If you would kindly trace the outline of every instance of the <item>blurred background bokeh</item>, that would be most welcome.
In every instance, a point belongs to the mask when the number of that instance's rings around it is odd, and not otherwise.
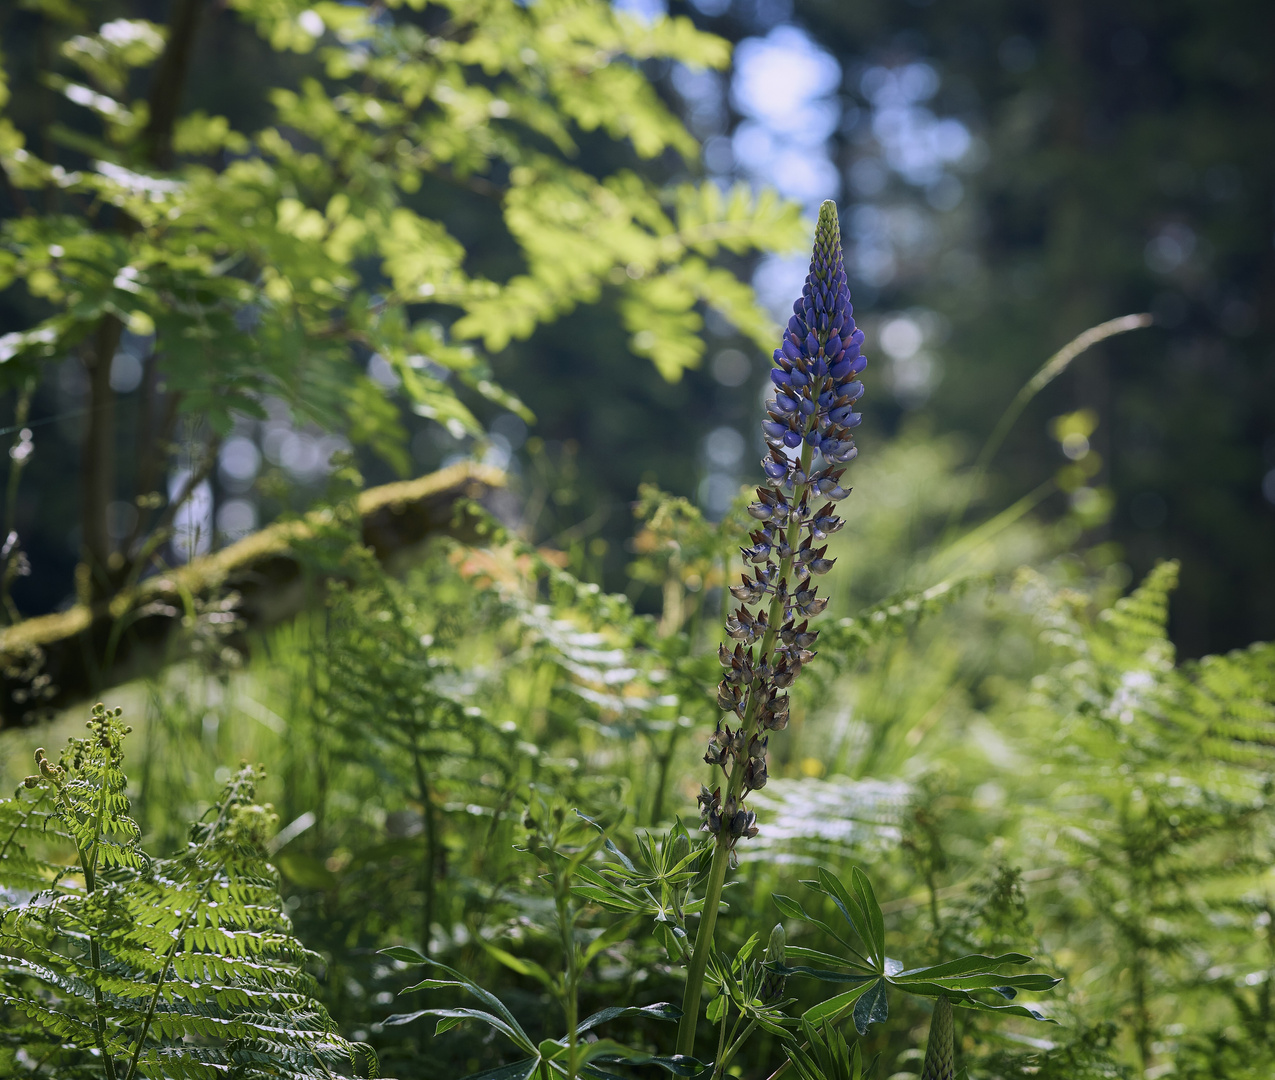
[[[995,458],[970,513],[982,518],[1058,477],[1039,513],[1072,533],[1071,543],[1131,582],[1164,557],[1183,561],[1170,627],[1182,655],[1196,656],[1275,636],[1275,74],[1275,7],[1261,0],[907,0],[618,0],[640,18],[677,13],[736,43],[732,68],[721,73],[650,61],[647,72],[703,145],[702,177],[774,186],[812,212],[825,197],[840,205],[851,285],[872,365],[861,446],[872,457],[887,439],[956,436],[939,444],[960,461],[971,461],[1018,390],[1053,351],[1086,327],[1124,313],[1151,311],[1155,326],[1109,340],[1083,356],[1032,402]],[[472,454],[520,474],[520,506],[536,539],[579,544],[607,586],[623,589],[637,485],[653,480],[719,516],[756,469],[756,419],[769,358],[708,312],[704,363],[673,384],[631,352],[605,297],[496,355],[496,375],[536,413],[533,425],[479,402],[491,437],[478,443],[406,413],[417,472]],[[77,359],[48,369],[33,401],[27,441],[8,431],[13,454],[31,454],[16,519],[34,571],[13,588],[23,614],[49,612],[72,602],[78,548],[76,479],[87,377]],[[245,421],[221,447],[219,467],[176,525],[215,543],[241,536],[322,486],[331,452],[346,445],[279,412],[265,421]],[[211,5],[183,105],[225,115],[243,131],[269,123],[266,90],[314,71],[317,58],[273,51],[227,9]],[[490,204],[471,190],[427,182],[421,198],[469,249],[469,270],[503,280],[514,271],[515,250]],[[53,99],[30,75],[42,49],[38,14],[6,4],[2,30],[16,123],[34,131]],[[738,265],[778,316],[800,286],[804,255]],[[125,336],[110,375],[124,416],[134,407],[147,342]],[[616,142],[585,135],[579,164],[599,174],[615,169]],[[0,294],[0,334],[32,323],[25,299],[15,287]],[[120,15],[166,20],[164,2],[115,3]],[[671,154],[652,165],[673,181],[687,166]],[[360,463],[369,483],[392,475],[371,456]],[[389,385],[396,375],[373,356],[368,374]],[[121,501],[113,528],[126,535],[132,506]],[[292,496],[260,481],[267,474],[292,481]],[[0,213],[14,213],[12,190],[0,192]],[[14,395],[7,395],[2,423],[10,426]]]

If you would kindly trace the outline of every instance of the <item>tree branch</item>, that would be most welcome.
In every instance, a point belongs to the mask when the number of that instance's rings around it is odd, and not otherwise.
[[[172,164],[172,135],[180,105],[193,45],[205,0],[176,0],[166,46],[157,66],[148,99],[149,117],[141,139],[148,161],[155,167],[168,170]]]
[[[39,722],[57,711],[133,678],[141,677],[183,657],[190,645],[179,633],[189,609],[236,596],[233,614],[240,624],[229,643],[246,650],[249,632],[273,626],[294,616],[315,598],[325,581],[307,572],[300,547],[330,521],[330,511],[317,511],[298,520],[278,522],[222,550],[124,590],[114,598],[31,619],[0,632],[0,729]],[[433,536],[448,535],[466,541],[478,540],[477,517],[458,512],[464,500],[481,500],[506,483],[504,473],[489,466],[464,462],[421,478],[365,490],[358,498],[362,542],[383,562]]]

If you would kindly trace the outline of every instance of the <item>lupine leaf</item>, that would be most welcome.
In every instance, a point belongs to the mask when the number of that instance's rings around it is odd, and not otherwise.
[[[482,947],[488,954],[515,973],[533,978],[551,991],[555,988],[556,983],[553,977],[541,965],[529,959],[517,957],[507,951],[482,940]]]
[[[849,983],[872,982],[880,976],[873,974],[850,974],[829,969],[815,968],[804,966],[792,966],[786,965],[776,965],[775,970],[785,975],[792,974],[806,975],[826,982]],[[793,951],[790,946],[789,951]]]
[[[709,1067],[695,1058],[687,1055],[653,1055],[632,1049],[612,1040],[605,1039],[585,1045],[582,1057],[583,1061],[621,1062],[631,1065],[653,1065],[673,1075],[691,1077],[703,1074]]]
[[[866,1033],[871,1024],[883,1022],[888,1018],[888,1004],[885,979],[879,979],[868,986],[864,993],[854,1005],[853,1017],[856,1028],[861,1036]]]
[[[788,917],[802,920],[819,928],[844,946],[863,962],[865,966],[874,967],[872,963],[849,944],[844,937],[831,926],[825,922],[809,915],[800,904],[788,897],[781,894],[773,894],[772,899],[781,912]],[[853,920],[848,920],[854,928]]]
[[[1007,953],[995,957],[975,954],[927,967],[905,970],[894,976],[894,981],[902,982],[910,978],[923,976],[927,979],[946,978],[982,971],[1006,964],[1020,965],[1031,962],[1031,956],[1015,953]]]
[[[826,1020],[840,1016],[847,1009],[854,1005],[866,992],[873,983],[867,982],[851,990],[825,1000],[802,1014],[802,1019],[814,1024],[819,1024]]]
[[[577,1032],[583,1033],[605,1022],[622,1017],[645,1017],[676,1022],[682,1016],[681,1009],[669,1003],[662,1002],[644,1006],[616,1006],[603,1009],[593,1014],[578,1025]]]
[[[531,1080],[539,1068],[541,1062],[539,1057],[532,1057],[507,1065],[500,1066],[496,1068],[467,1076],[463,1080]]]
[[[519,1047],[529,1052],[535,1052],[535,1045],[503,1002],[493,994],[461,973],[437,961],[425,959],[424,963],[440,969],[452,976],[452,980],[436,980],[428,979],[404,989],[403,994],[420,989],[439,988],[450,985],[463,989],[483,1003],[496,1015],[492,1018],[499,1021],[499,1029],[509,1036]],[[471,1012],[471,1010],[423,1010],[410,1015],[408,1019],[396,1018],[394,1023],[401,1024],[422,1015],[448,1015]],[[490,1015],[483,1011],[483,1019]],[[487,1019],[494,1026],[498,1025]]]

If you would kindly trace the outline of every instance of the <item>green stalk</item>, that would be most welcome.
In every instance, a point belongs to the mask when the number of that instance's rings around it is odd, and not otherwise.
[[[723,831],[718,834],[706,889],[704,905],[688,972],[676,1047],[677,1054],[693,1055],[704,977],[712,947],[713,936],[730,856],[730,837]],[[771,602],[766,630],[757,654],[759,658],[768,656],[773,648],[783,617],[784,600],[777,594]],[[746,748],[755,732],[759,699],[765,685],[757,679],[750,688],[749,700],[743,721],[743,743]],[[792,554],[781,560],[779,581],[787,582],[800,538],[800,523],[795,514],[789,521],[786,542]],[[727,793],[722,805],[739,796],[744,771],[736,765],[729,776]],[[814,450],[808,442],[803,442],[801,469],[808,476]],[[793,493],[792,505],[795,511],[805,493],[805,485]],[[807,433],[815,422],[813,415],[807,422]]]
[[[90,962],[96,976],[93,987],[94,1001],[94,1015],[93,1028],[96,1045],[103,1061],[107,1080],[116,1080],[115,1065],[106,1044],[105,1002],[100,983],[102,969],[100,943],[96,934],[89,933]],[[77,856],[85,881],[86,895],[91,896],[96,892],[96,879],[97,851],[101,836],[105,811],[106,787],[104,782],[100,785],[97,809],[94,815],[94,828],[93,839],[87,847],[82,847],[77,840]],[[41,772],[52,780],[69,818],[77,818],[77,812],[58,779],[45,772],[41,763]],[[37,761],[41,758],[43,751],[37,751]]]
[[[657,757],[657,779],[655,791],[652,800],[649,818],[651,827],[658,826],[661,819],[671,760],[676,750],[681,734],[677,720],[673,719],[667,742],[663,750]]]
[[[703,981],[713,938],[719,903],[729,861],[729,838],[719,832],[706,888],[705,903],[696,937],[685,989],[676,1047],[676,1052],[688,1056],[693,1054]]]
[[[734,1057],[743,1046],[757,1026],[757,1020],[752,1020],[736,1038],[733,1030],[731,1044],[724,1054],[719,1053],[720,1060],[717,1064],[717,1072],[723,1079],[726,1075],[726,1071]],[[735,1030],[738,1031],[738,1023]]]
[[[555,884],[557,913],[567,964],[564,1008],[568,1038],[567,1080],[576,1080],[577,1075],[578,1039],[578,978],[577,955],[572,922],[570,917],[568,885],[559,879]]]
[[[4,565],[0,570],[0,600],[9,623],[14,625],[21,620],[21,615],[10,595],[10,587],[19,567],[20,547],[15,543]],[[4,532],[7,538],[15,532],[16,508],[19,483],[26,461],[25,457],[14,457],[11,452],[11,463],[5,496]],[[15,408],[14,427],[19,433],[15,448],[22,443],[22,431],[26,424],[34,388],[34,379],[28,379],[20,390]]]
[[[718,1044],[712,1080],[718,1080],[722,1075],[721,1062],[723,1058],[727,1041],[727,1029],[730,1012],[730,1004],[728,1000],[720,1022]],[[731,1032],[732,1038],[738,1027],[738,1021]]]
[[[99,980],[102,972],[100,944],[96,935],[90,935],[89,940],[91,965],[99,979],[95,979],[93,991],[94,995],[94,1027],[95,1039],[105,1067],[107,1080],[115,1080],[116,1074],[114,1062],[106,1045],[105,1035],[104,1000]],[[87,893],[91,896],[95,891],[95,867],[84,849],[79,849],[78,854],[80,863],[85,879]]]
[[[430,955],[430,950],[436,900],[436,886],[435,877],[438,861],[438,838],[430,783],[423,764],[422,751],[414,736],[412,743],[413,764],[422,806],[425,847],[424,871],[422,883],[423,894],[422,931],[422,951],[426,956]]]

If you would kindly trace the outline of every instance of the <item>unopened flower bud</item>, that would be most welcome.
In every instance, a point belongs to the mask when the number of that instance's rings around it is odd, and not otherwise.
[[[669,869],[676,867],[690,854],[690,847],[688,837],[680,831],[673,839],[669,859]]]
[[[777,923],[772,930],[764,955],[763,963],[768,967],[762,983],[760,995],[764,1002],[774,1002],[782,997],[786,986],[787,976],[781,973],[770,970],[770,965],[784,965],[786,958],[786,934],[782,924]]]

